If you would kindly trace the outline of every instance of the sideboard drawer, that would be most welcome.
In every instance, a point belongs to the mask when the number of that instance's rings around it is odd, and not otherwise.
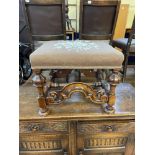
[[[68,133],[68,122],[62,122],[46,121],[38,121],[40,122],[35,121],[31,122],[27,121],[20,121],[20,133],[61,133],[59,134],[64,133]]]
[[[95,155],[101,154],[106,155],[129,155],[125,152],[133,152],[134,148],[134,128],[135,124],[134,121],[100,121],[96,120],[98,121],[86,121],[88,122],[83,121],[79,121],[77,127],[77,145],[79,154],[86,155],[90,155],[88,154]],[[129,154],[132,155],[132,154],[133,153]]]
[[[88,134],[99,133],[103,133],[108,132],[106,133],[115,132],[126,132],[130,133],[134,132],[134,126],[135,126],[134,122],[113,122],[103,121],[105,122],[101,121],[92,121],[86,122],[80,121],[82,122],[78,122],[78,124],[77,128],[78,134]]]
[[[46,154],[56,155],[65,154],[63,153],[67,152],[69,144],[68,135],[63,135],[39,134],[20,134],[19,140],[20,154],[34,154],[40,155],[41,151],[43,155]],[[38,154],[37,153],[38,151]]]

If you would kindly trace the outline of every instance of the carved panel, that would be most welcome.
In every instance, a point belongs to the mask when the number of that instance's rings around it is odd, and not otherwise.
[[[63,102],[65,100],[70,98],[73,93],[77,92],[81,93],[88,99],[92,102],[98,104],[100,104],[107,103],[108,99],[107,93],[105,91],[102,87],[100,87],[96,89],[94,89],[89,85],[85,83],[79,82],[72,82],[74,83],[70,83],[63,87],[62,90],[54,91],[49,89],[46,93],[47,95],[46,100],[48,105],[49,104],[59,104]]]
[[[59,140],[53,140],[49,141],[42,141],[44,142],[40,141],[24,141],[20,142],[20,151],[31,151],[35,150],[33,151],[38,150],[50,150],[61,149],[62,147],[61,141]]]
[[[33,153],[39,151],[54,152],[52,153],[58,152],[62,152],[66,150],[68,150],[68,135],[62,134],[56,134],[58,133],[50,134],[43,134],[39,133],[35,134],[25,133],[23,133],[19,135],[19,142],[20,152],[25,152],[30,153],[31,150]],[[42,153],[43,155],[45,154],[43,153]]]
[[[87,148],[92,148],[96,147],[94,148],[107,147],[118,147],[125,146],[128,138],[126,137],[117,137],[113,138],[111,137],[109,138],[89,138],[84,140],[84,147]]]
[[[98,122],[82,123],[82,122],[78,124],[78,133],[86,134],[91,133],[95,133],[110,132],[133,132],[134,130],[134,122],[128,123],[109,123],[111,122],[107,123]]]
[[[48,132],[48,133],[61,132],[59,133],[63,132],[67,133],[68,131],[68,123],[66,122],[56,122],[51,121],[47,122],[20,122],[20,133],[25,133],[38,132],[36,133],[41,132],[41,133]]]

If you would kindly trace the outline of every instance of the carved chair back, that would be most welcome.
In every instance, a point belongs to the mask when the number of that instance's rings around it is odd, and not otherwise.
[[[107,40],[112,39],[118,15],[118,13],[120,5],[120,0],[81,0],[80,3],[80,25],[79,29],[80,33],[80,39],[99,40]]]
[[[66,38],[65,33],[66,26],[65,21],[65,0],[25,0],[25,6],[26,10],[27,18],[29,24],[30,32],[31,30],[33,40],[45,41],[50,40],[55,40],[64,39]]]

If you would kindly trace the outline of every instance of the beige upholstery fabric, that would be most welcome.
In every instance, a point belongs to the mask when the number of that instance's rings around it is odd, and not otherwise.
[[[45,43],[31,54],[30,58],[32,69],[108,69],[121,68],[124,57],[122,53],[115,49],[106,42],[105,41],[97,40],[93,41],[77,40],[75,41],[49,41]]]

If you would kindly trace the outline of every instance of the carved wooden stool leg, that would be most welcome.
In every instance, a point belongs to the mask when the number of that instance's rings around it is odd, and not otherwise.
[[[114,106],[116,99],[115,93],[115,89],[117,85],[118,84],[119,84],[121,77],[120,79],[120,75],[119,70],[113,70],[112,74],[109,76],[110,89],[108,97],[108,102],[106,108],[105,106],[105,111],[108,113],[113,113],[115,110],[113,106]]]
[[[33,71],[35,75],[32,80],[33,81],[33,85],[38,89],[39,96],[38,94],[38,103],[40,108],[39,111],[39,115],[44,116],[48,115],[48,111],[47,107],[46,100],[45,96],[44,91],[45,77],[41,74],[41,70],[33,70]]]

